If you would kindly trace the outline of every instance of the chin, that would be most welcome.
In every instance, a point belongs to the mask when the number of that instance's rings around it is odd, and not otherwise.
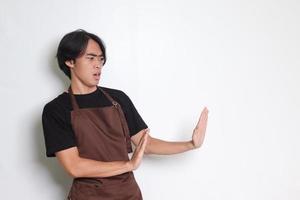
[[[94,80],[94,82],[90,82],[86,84],[87,87],[92,88],[96,86],[98,86],[99,81],[95,82]]]
[[[93,84],[93,86],[98,86],[98,85],[100,81],[95,81]]]

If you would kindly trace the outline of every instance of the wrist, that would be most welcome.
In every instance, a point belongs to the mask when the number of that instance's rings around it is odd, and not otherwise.
[[[194,146],[193,140],[191,140],[187,142],[188,150],[192,150],[195,149],[195,144]]]
[[[127,172],[132,171],[134,170],[133,165],[131,161],[126,161],[125,163],[126,171],[129,171]]]

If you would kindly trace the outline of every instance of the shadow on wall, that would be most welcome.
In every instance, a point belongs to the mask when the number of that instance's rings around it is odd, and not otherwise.
[[[62,199],[65,199],[70,188],[70,186],[72,178],[69,176],[67,174],[56,158],[57,157],[51,158],[47,158],[45,152],[44,137],[43,135],[42,122],[40,118],[35,120],[34,138],[33,138],[35,146],[35,150],[34,151],[36,155],[35,156],[37,161],[41,166],[41,168],[44,168],[47,175],[46,179],[49,180],[49,186],[53,185],[53,188],[58,188],[58,193],[60,194],[54,194],[59,196],[61,200]],[[51,190],[54,191],[56,190]]]
[[[33,140],[35,145],[35,156],[37,160],[41,167],[45,169],[47,176],[46,178],[49,180],[49,186],[53,185],[53,190],[49,191],[55,191],[59,194],[54,195],[59,199],[66,199],[68,193],[71,185],[72,179],[64,170],[60,163],[58,161],[56,157],[50,158],[46,157],[45,144],[42,125],[42,113],[44,105],[40,108],[39,114],[35,120],[33,120],[34,124],[34,132],[33,136],[34,136]],[[58,80],[61,86],[57,88],[57,94],[60,94],[63,90],[69,86],[70,82],[68,77],[62,72],[58,66],[56,58],[56,51],[58,44],[55,47],[51,45],[49,53],[47,60],[49,72],[47,69],[46,72],[47,74],[44,76],[50,76],[54,80]],[[55,44],[53,41],[52,45]],[[52,194],[48,196],[53,196]],[[53,99],[49,99],[49,101]]]

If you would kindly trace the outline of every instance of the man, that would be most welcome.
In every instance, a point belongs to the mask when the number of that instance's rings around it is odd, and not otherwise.
[[[207,108],[203,109],[196,127],[193,132],[191,141],[182,142],[168,142],[151,137],[147,126],[135,108],[128,96],[123,91],[98,86],[102,68],[106,61],[106,54],[104,44],[98,36],[83,30],[77,30],[65,35],[60,42],[57,53],[57,58],[60,69],[70,78],[71,82],[69,89],[45,105],[42,117],[46,149],[48,157],[56,156],[63,167],[74,179],[68,198],[79,200],[106,199],[142,200],[142,194],[132,172],[138,168],[144,154],[175,154],[198,148],[202,145],[206,129],[208,114]],[[132,152],[131,142],[136,146],[135,150],[130,160],[127,153]]]

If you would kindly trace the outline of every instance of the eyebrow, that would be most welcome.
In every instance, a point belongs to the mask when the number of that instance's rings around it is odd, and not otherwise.
[[[103,54],[97,55],[93,53],[87,53],[86,56],[90,56],[99,57],[103,57]]]

